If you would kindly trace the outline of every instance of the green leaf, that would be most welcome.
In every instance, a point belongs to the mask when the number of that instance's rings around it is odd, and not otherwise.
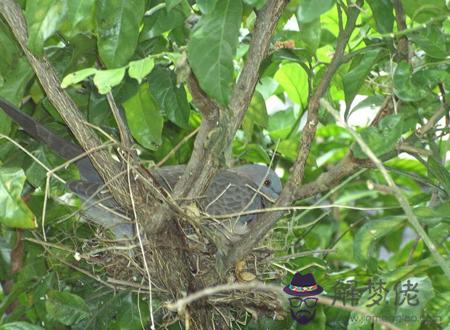
[[[424,50],[428,56],[438,59],[444,59],[448,56],[449,52],[447,49],[446,36],[440,29],[436,24],[432,25],[428,25],[425,30],[420,31],[412,36],[410,39],[418,46]]]
[[[389,0],[368,0],[368,3],[371,8],[376,24],[377,31],[382,34],[389,33],[393,31],[393,27],[394,19],[392,2]]]
[[[183,128],[187,128],[190,114],[190,108],[187,100],[187,96],[184,87],[182,86],[177,87],[176,75],[173,71],[158,65],[153,71],[149,77],[151,94],[153,95],[162,110],[170,121]]]
[[[416,22],[423,23],[427,22],[431,19],[438,17],[443,17],[448,14],[448,8],[447,8],[444,0],[429,0],[425,1],[421,0],[402,0],[401,2],[406,13],[410,18]]]
[[[345,97],[346,105],[347,109],[350,109],[351,104],[354,98],[357,94],[360,89],[363,85],[364,80],[371,70],[372,66],[375,64],[379,54],[381,50],[379,48],[374,50],[369,50],[358,56],[353,59],[351,65],[351,69],[343,75],[343,82]]]
[[[138,39],[140,26],[145,10],[145,0],[118,0],[114,1],[102,0],[98,0],[96,11],[97,33],[98,35],[97,42],[99,54],[102,60],[108,68],[115,68],[126,65],[130,57],[134,54]]]
[[[6,226],[16,228],[32,229],[37,227],[36,218],[32,212],[21,198],[21,194],[26,177],[22,169],[14,168],[0,168],[0,205],[3,205],[0,209],[0,223]]]
[[[95,18],[96,0],[81,0],[73,1],[69,0],[67,3],[67,14],[61,27],[61,33],[67,38],[72,38],[78,34],[83,33],[89,34],[94,32],[95,26]]]
[[[270,163],[270,158],[266,151],[261,145],[257,144],[248,144],[244,146],[244,150],[240,156],[238,157],[240,158],[247,161],[251,163],[263,163],[267,164]]]
[[[28,28],[28,47],[33,53],[39,56],[43,56],[44,42],[48,39],[57,31],[64,18],[67,8],[66,0],[59,1],[51,0],[42,0],[40,1],[28,1],[26,6],[25,15]]]
[[[363,139],[372,151],[377,156],[384,154],[394,149],[403,132],[403,120],[401,115],[388,115],[380,123],[378,128],[372,127],[366,127],[359,133]],[[353,151],[355,157],[361,159],[367,159],[367,155],[363,152],[358,144],[356,144]]]
[[[295,63],[289,63],[281,66],[274,76],[275,79],[286,92],[291,100],[297,104],[306,105],[307,100],[308,96],[308,75],[299,64]]]
[[[122,66],[122,68],[107,70],[97,71],[94,77],[93,82],[97,87],[100,94],[106,94],[111,91],[112,87],[116,86],[116,85],[120,84],[124,77],[126,68]]]
[[[118,300],[116,304],[118,311],[117,315],[115,315],[114,320],[111,325],[111,329],[129,330],[142,329],[142,323],[146,324],[149,322],[148,307],[145,301],[134,301],[132,292],[124,292],[119,295]],[[158,306],[157,302],[153,300],[154,308]]]
[[[197,0],[196,2],[203,14],[205,14],[213,10],[217,2],[217,0]]]
[[[246,114],[246,118],[256,124],[264,128],[267,127],[268,123],[268,116],[265,101],[263,97],[260,93],[256,92],[254,94]]]
[[[204,15],[196,26],[192,34],[191,39],[188,45],[188,58],[192,69],[202,89],[221,104],[226,105],[229,99],[232,87],[234,83],[234,75],[233,58],[236,52],[241,21],[242,13],[242,4],[240,0],[223,0],[217,2],[214,10]]]
[[[297,157],[298,147],[299,143],[299,139],[283,139],[278,145],[277,152],[278,152],[288,159],[294,162]]]
[[[160,113],[159,107],[153,97],[150,93],[148,84],[143,84],[137,93],[123,104],[129,128],[134,138],[144,147],[152,150],[157,149],[161,143],[161,137],[163,125],[163,120]]]
[[[333,0],[304,0],[301,1],[297,11],[297,18],[300,23],[308,23],[320,17],[320,15],[328,11],[334,5],[335,1]]]
[[[447,193],[449,196],[450,194],[450,174],[448,170],[443,166],[441,162],[437,161],[434,157],[430,156],[432,157],[428,157],[428,161],[427,163],[429,172],[432,176],[436,178],[439,183],[440,183]]]
[[[25,174],[26,174],[27,180],[30,184],[36,188],[44,184],[47,176],[47,170],[40,165],[40,164],[36,162],[32,162],[30,166],[26,169]],[[34,156],[45,165],[49,168],[52,168],[47,158],[48,154],[43,147],[41,146],[33,152]]]
[[[14,37],[10,30],[3,21],[0,21],[0,52],[2,55],[2,61],[0,61],[0,76],[6,74],[17,61],[21,54],[21,52],[18,48],[17,41],[16,43]]]
[[[375,243],[382,238],[388,234],[400,228],[405,224],[406,220],[404,217],[389,217],[389,218],[377,220],[372,220],[361,227],[356,234],[354,241],[353,251],[355,260],[362,266],[365,266],[370,256],[373,256],[374,252]]]
[[[15,322],[7,323],[0,325],[0,330],[45,330],[42,327],[25,322],[22,321],[19,321]]]
[[[422,317],[423,319],[426,308],[428,302],[435,294],[431,280],[427,275],[423,277],[410,277],[403,281],[396,283],[398,287],[397,290],[405,290],[408,288],[415,288],[415,292],[410,292],[406,294],[411,297],[416,297],[410,303],[406,300],[398,306],[394,306],[396,293],[399,297],[398,298],[406,297],[404,293],[395,292],[394,289],[389,292],[389,297],[388,299],[391,303],[389,307],[395,308],[395,315],[392,315],[394,320],[402,320],[397,322],[394,322],[394,324],[406,330],[421,329]],[[411,317],[413,315],[416,317]]]
[[[18,58],[14,65],[8,73],[4,76],[5,80],[3,85],[0,89],[0,97],[4,98],[8,100],[12,103],[16,105],[20,103],[25,94],[25,91],[30,81],[33,77],[34,73],[25,56]],[[5,124],[10,122],[9,116],[2,122],[1,126]],[[1,113],[0,118],[4,118],[5,115],[2,110]],[[9,131],[9,125],[8,123],[6,131]],[[5,128],[2,126],[2,130]]]
[[[145,77],[153,70],[154,66],[154,60],[152,56],[147,56],[146,58],[139,60],[130,62],[128,72],[130,77],[136,79],[140,85],[141,81]]]
[[[427,91],[413,83],[412,77],[413,78],[410,65],[407,62],[403,61],[399,63],[394,73],[393,81],[394,85],[394,92],[400,99],[404,101],[408,101],[412,102],[420,100],[427,96]]]
[[[150,16],[146,16],[144,19],[144,26],[139,39],[141,41],[149,40],[156,37],[177,27],[183,26],[186,19],[186,15],[181,6],[177,6],[170,11],[166,10],[159,10]]]
[[[270,136],[274,139],[285,139],[290,132],[291,132],[293,128],[293,124],[297,121],[299,115],[297,111],[295,111],[291,108],[278,112],[269,117],[268,129]]]
[[[181,3],[182,0],[165,0],[167,11],[170,11],[176,6],[180,3]]]
[[[301,39],[307,49],[311,51],[311,53],[315,53],[316,49],[319,47],[321,39],[322,30],[321,26],[320,17],[308,23],[299,23],[299,30],[301,35]]]
[[[98,70],[94,68],[86,68],[88,69],[84,69],[71,73],[64,77],[61,83],[61,88],[67,88],[68,86],[76,84],[82,81],[88,77],[98,72]]]
[[[88,306],[82,298],[74,294],[67,292],[61,292],[54,290],[50,290],[52,291],[47,292],[47,299],[45,304],[47,313],[49,318],[53,320],[57,320],[63,324],[69,326],[75,324],[88,317],[90,313]]]

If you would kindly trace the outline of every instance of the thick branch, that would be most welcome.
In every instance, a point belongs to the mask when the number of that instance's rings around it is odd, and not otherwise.
[[[268,2],[265,8],[258,14],[246,62],[234,90],[228,108],[220,108],[201,90],[196,79],[192,74],[188,79],[188,85],[193,96],[193,101],[203,115],[203,120],[196,138],[193,151],[183,176],[176,185],[174,189],[174,198],[184,197],[188,200],[201,194],[218,168],[225,150],[229,147],[247,109],[258,80],[259,68],[268,51],[272,34],[287,1],[283,0],[273,0]],[[160,231],[167,216],[168,208],[162,205],[153,218],[152,224],[146,229],[154,233]]]
[[[24,18],[20,9],[13,0],[0,1],[0,14],[4,16],[16,38],[23,50],[50,100],[66,123],[84,150],[86,150],[93,164],[105,182],[114,198],[124,209],[131,210],[133,205],[130,195],[134,196],[137,213],[136,221],[144,224],[145,233],[149,232],[147,224],[154,214],[154,207],[148,206],[148,201],[155,201],[158,205],[161,199],[161,194],[153,184],[150,175],[141,168],[136,169],[145,180],[135,180],[133,174],[133,184],[129,187],[126,176],[119,173],[126,173],[104,148],[100,148],[102,143],[85,121],[81,113],[74,102],[60,86],[60,82],[54,69],[46,58],[38,59],[27,49],[27,32]],[[168,204],[163,203],[166,207],[166,215],[173,212]]]
[[[51,102],[58,111],[84,150],[96,150],[95,152],[89,153],[89,157],[99,173],[108,185],[115,198],[121,205],[127,206],[130,204],[125,177],[116,177],[116,174],[120,172],[120,165],[111,158],[108,152],[100,147],[102,142],[89,127],[84,124],[85,120],[76,105],[60,86],[60,82],[54,69],[46,58],[39,59],[30,52],[27,47],[27,30],[25,21],[20,8],[13,0],[5,0],[0,2],[0,11],[7,22],[21,47],[28,59]]]
[[[248,107],[258,80],[259,68],[268,51],[272,34],[286,4],[287,0],[270,0],[263,10],[259,12],[252,35],[253,35],[245,64],[232,94],[229,106],[216,112],[213,118],[204,118],[194,145],[194,150],[187,167],[186,173],[175,188],[175,196],[194,197],[200,195],[217,169],[222,159],[224,152],[230,145]]]
[[[356,21],[359,14],[359,9],[363,1],[359,0],[356,5],[349,8],[346,26],[340,33],[338,37],[335,53],[319,85],[313,94],[309,103],[307,121],[302,133],[302,137],[296,161],[290,172],[289,179],[280,196],[275,206],[289,206],[295,199],[296,195],[295,193],[302,182],[305,166],[316,131],[318,123],[318,113],[320,105],[320,100],[328,89],[334,75],[342,62],[345,48],[355,27]],[[271,228],[281,215],[278,211],[274,213],[266,214],[257,220],[257,226],[253,225],[250,235],[236,243],[230,250],[227,255],[224,264],[228,266],[241,257],[254,246]]]
[[[406,35],[401,35],[398,40],[397,45],[397,50],[396,59],[398,63],[403,60],[408,61],[409,57],[409,52],[408,39]],[[393,3],[397,25],[397,28],[399,32],[406,30],[407,28],[403,7],[400,0],[393,0]]]

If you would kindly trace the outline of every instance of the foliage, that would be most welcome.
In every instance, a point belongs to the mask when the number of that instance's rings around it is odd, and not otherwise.
[[[71,96],[90,123],[101,128],[103,140],[119,135],[105,95],[111,93],[122,108],[143,164],[157,164],[185,137],[200,126],[201,114],[194,105],[187,81],[190,66],[203,91],[219,106],[228,106],[235,83],[245,64],[257,14],[270,0],[114,0],[24,0],[19,2],[26,18],[29,38],[28,47],[38,57],[47,56],[62,81],[61,85]],[[441,0],[368,0],[361,6],[356,28],[345,46],[345,54],[323,97],[330,102],[359,133],[376,155],[382,159],[441,255],[448,255],[450,222],[450,178],[448,158],[450,67],[450,26],[448,2]],[[279,221],[264,243],[277,251],[262,278],[268,282],[287,284],[295,271],[312,272],[327,294],[332,295],[337,281],[353,278],[363,290],[370,280],[382,279],[390,291],[385,300],[368,310],[403,329],[436,329],[448,326],[450,290],[447,278],[422,241],[412,230],[405,214],[394,197],[378,187],[385,185],[382,175],[372,167],[364,167],[368,157],[325,109],[319,109],[319,124],[307,163],[304,182],[313,184],[318,177],[340,162],[349,151],[361,170],[349,180],[336,182],[337,187],[297,202],[297,206],[325,205],[321,208],[291,212]],[[47,167],[54,168],[64,162],[11,123],[10,119],[0,110],[0,283],[0,329],[139,329],[150,322],[148,302],[143,295],[124,290],[116,292],[110,288],[106,271],[90,265],[91,238],[95,235],[95,228],[78,218],[79,201],[56,179],[46,180],[46,171],[4,136],[11,137]],[[293,0],[284,9],[266,57],[259,71],[259,79],[248,110],[232,143],[233,163],[271,163],[285,182],[296,159],[311,97],[325,79],[327,66],[336,50],[336,43],[353,1],[313,0]],[[0,18],[0,97],[8,100],[63,137],[72,138],[57,111],[50,102],[5,21]],[[354,320],[356,313],[324,305],[318,312],[311,329],[373,329],[372,321]],[[419,306],[394,306],[392,288],[398,283],[410,279],[419,285]],[[296,325],[287,314],[283,320],[273,320],[266,315],[240,325],[241,329],[295,329]],[[185,164],[189,159],[193,146],[190,138],[164,164]],[[422,134],[417,130],[431,120],[443,108],[441,122]],[[390,113],[371,124],[386,99],[393,103]],[[71,166],[56,173],[66,180],[78,178],[78,172]],[[394,4],[404,6],[406,29],[402,30]],[[409,57],[401,57],[398,52],[401,39],[407,41]],[[295,257],[297,252],[333,249],[329,252]],[[355,304],[364,308],[368,300],[367,293]],[[407,315],[417,316],[420,320],[404,322]],[[153,311],[160,307],[155,297]]]

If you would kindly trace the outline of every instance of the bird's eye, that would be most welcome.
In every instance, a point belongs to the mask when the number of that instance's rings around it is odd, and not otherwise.
[[[270,186],[271,182],[269,179],[267,179],[264,181],[264,185],[266,186]]]

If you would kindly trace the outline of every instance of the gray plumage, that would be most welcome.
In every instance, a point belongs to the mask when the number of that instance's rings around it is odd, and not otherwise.
[[[244,165],[235,168],[220,170],[211,180],[203,196],[198,196],[197,201],[203,212],[212,218],[230,215],[227,222],[229,231],[239,234],[245,233],[248,223],[256,219],[258,214],[238,214],[240,213],[268,207],[273,200],[277,199],[281,191],[281,183],[274,171],[264,165]],[[129,218],[113,199],[98,173],[88,158],[84,157],[76,161],[82,180],[74,181],[67,184],[68,188],[84,200],[84,215],[94,222],[112,231],[117,238],[132,237],[134,232],[132,223]],[[34,119],[16,108],[8,102],[0,99],[0,107],[29,134],[36,139],[44,143],[63,158],[72,159],[84,152],[79,146],[56,135]],[[160,186],[170,193],[185,171],[185,165],[177,165],[159,168],[152,171],[152,175]]]
[[[256,219],[257,214],[247,214],[239,215],[239,213],[261,209],[269,206],[278,196],[281,191],[281,181],[272,169],[262,165],[245,165],[236,168],[221,170],[213,177],[204,194],[197,199],[199,205],[202,211],[213,218],[219,216],[227,229],[233,234],[245,234],[248,223]],[[68,183],[69,189],[85,200],[84,211],[86,217],[112,231],[117,238],[129,237],[133,236],[133,226],[125,220],[126,216],[122,214],[120,209],[106,188],[101,189],[102,184],[79,180]],[[170,193],[185,170],[184,164],[159,168],[152,171],[153,176],[160,185]],[[222,217],[230,215],[225,222]]]

